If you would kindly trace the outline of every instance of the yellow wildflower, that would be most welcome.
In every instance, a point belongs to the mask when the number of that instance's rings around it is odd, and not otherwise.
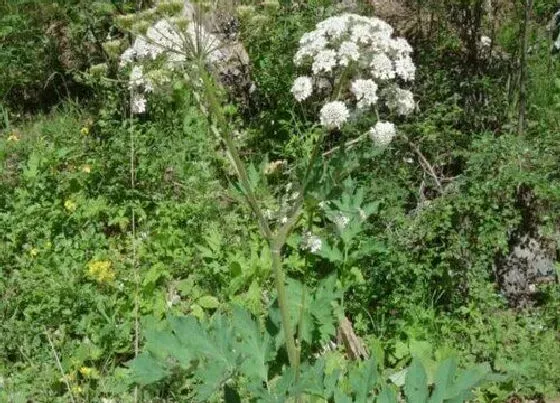
[[[29,254],[33,257],[36,257],[38,254],[38,250],[36,248],[32,248],[29,253],[31,253]]]
[[[8,141],[17,142],[21,139],[14,133],[10,135],[7,139]]]
[[[84,136],[90,135],[89,134],[89,128],[87,127],[82,127],[80,131],[80,133]]]
[[[79,369],[80,374],[85,378],[94,379],[98,379],[99,377],[99,373],[97,369],[96,368],[86,367],[84,366]]]
[[[66,200],[64,203],[64,206],[67,211],[72,212],[76,211],[77,207],[77,204],[74,202],[70,200]]]
[[[88,175],[91,171],[91,166],[87,164],[82,166],[81,171],[84,173],[88,173]]]
[[[97,260],[88,262],[88,274],[100,283],[107,282],[114,280],[116,276],[116,274],[112,267],[112,263],[109,261]]]

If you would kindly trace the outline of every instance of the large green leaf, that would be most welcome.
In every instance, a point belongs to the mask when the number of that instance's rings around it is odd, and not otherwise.
[[[128,365],[132,371],[132,379],[137,383],[145,385],[151,384],[161,380],[168,376],[169,374],[164,365],[160,361],[156,359],[149,352],[144,352],[140,354],[133,360],[128,363]]]
[[[446,397],[448,389],[452,386],[455,374],[456,368],[456,364],[455,359],[449,358],[441,363],[438,368],[435,375],[434,385],[434,389],[431,397],[429,401],[431,403],[442,403]]]
[[[356,402],[365,403],[369,401],[369,395],[376,384],[378,377],[377,364],[374,359],[370,359],[360,367],[356,367],[349,373],[349,378],[352,388],[356,394]]]
[[[424,367],[419,359],[414,359],[407,371],[404,389],[407,400],[408,403],[427,403],[429,392],[427,382],[427,376]]]
[[[377,403],[397,403],[397,396],[396,391],[389,387],[390,386],[385,386],[381,391],[378,396],[377,399]]]
[[[257,323],[253,320],[248,312],[240,307],[236,306],[233,310],[232,324],[238,337],[236,344],[238,350],[242,355],[241,371],[251,380],[266,382],[268,379],[268,368],[267,363],[269,355],[269,337],[267,334],[263,336],[260,331]]]
[[[485,378],[488,373],[487,369],[480,366],[478,366],[462,372],[458,377],[451,388],[448,388],[446,395],[446,400],[453,402],[463,402],[471,398],[472,393],[472,389],[479,385]]]
[[[179,362],[180,366],[186,369],[190,366],[192,361],[195,357],[191,351],[179,342],[178,338],[168,329],[161,330],[151,329],[147,329],[145,332],[146,344],[145,349],[150,352],[155,356],[163,360],[170,356]]]

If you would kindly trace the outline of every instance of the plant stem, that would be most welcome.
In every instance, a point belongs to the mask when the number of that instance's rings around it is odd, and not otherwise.
[[[287,295],[285,281],[285,274],[282,266],[281,249],[277,247],[277,238],[271,242],[272,244],[271,252],[272,258],[272,265],[277,293],[278,303],[280,311],[287,353],[290,364],[293,368],[297,369],[298,357],[294,334],[291,324],[289,315]]]
[[[520,57],[519,98],[518,123],[517,134],[521,136],[525,134],[526,126],[526,113],[527,91],[526,87],[527,85],[527,52],[530,17],[533,0],[525,0],[524,17],[522,21],[520,33]]]
[[[139,353],[139,341],[140,337],[139,326],[139,278],[137,257],[136,248],[136,219],[134,206],[132,206],[132,262],[134,277],[135,288],[134,301],[134,356],[137,357]],[[136,178],[135,155],[135,137],[134,118],[132,108],[130,105],[130,125],[129,129],[130,133],[130,173],[131,187],[132,191],[135,191]],[[138,402],[138,386],[135,386],[134,393],[134,402]],[[134,96],[134,90],[131,90],[130,95],[130,99],[132,100]]]

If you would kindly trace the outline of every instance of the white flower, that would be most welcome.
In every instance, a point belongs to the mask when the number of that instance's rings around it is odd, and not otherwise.
[[[153,92],[154,90],[154,85],[153,81],[149,79],[145,79],[144,86],[144,92]]]
[[[166,20],[161,20],[156,22],[153,26],[149,27],[146,33],[146,37],[154,44],[162,48],[162,51],[175,50],[181,49],[182,45],[182,41],[180,36],[175,27]]]
[[[322,241],[319,237],[315,236],[310,232],[306,232],[304,235],[302,244],[302,248],[306,250],[308,250],[312,253],[316,253],[320,251],[322,247]]]
[[[137,57],[140,59],[148,58],[155,59],[155,57],[161,53],[161,48],[153,45],[147,41],[145,37],[141,36],[138,36],[133,44],[133,48]]]
[[[358,24],[351,27],[351,41],[356,43],[363,44],[369,44],[373,38],[372,29],[370,25],[362,24]]]
[[[352,83],[351,91],[355,96],[358,101],[357,105],[358,109],[362,109],[370,107],[376,104],[378,100],[377,92],[378,86],[373,80],[358,79]]]
[[[321,31],[316,30],[314,31],[308,32],[303,34],[299,42],[301,46],[302,45],[308,46],[317,44],[321,43],[326,45],[326,39]]]
[[[313,87],[311,78],[307,77],[300,77],[296,78],[292,87],[291,91],[297,101],[300,102],[310,97],[312,94]]]
[[[322,108],[320,112],[320,118],[321,124],[325,127],[330,129],[335,128],[339,128],[348,120],[349,116],[349,112],[347,108],[343,102],[339,101],[333,101],[325,104]]]
[[[391,109],[396,109],[398,114],[406,116],[413,112],[415,108],[415,103],[413,94],[411,91],[398,88],[394,91],[391,91],[391,93],[388,97],[387,102],[387,106]]]
[[[339,229],[341,231],[347,226],[350,221],[350,219],[341,213],[338,213],[333,219],[333,221],[335,224]]]
[[[396,130],[394,124],[387,122],[377,122],[376,126],[369,130],[369,135],[373,142],[379,146],[383,147],[388,145],[392,140],[396,134]]]
[[[341,37],[347,28],[348,19],[348,15],[344,15],[338,16],[331,17],[317,24],[317,31],[323,32],[333,39],[337,39]]]
[[[139,87],[143,85],[145,80],[144,79],[143,66],[141,65],[136,65],[132,70],[129,76],[129,89],[131,89]]]
[[[398,92],[395,80],[404,81],[411,81],[415,79],[416,67],[410,55],[414,51],[407,40],[401,37],[392,38],[393,28],[382,19],[352,14],[345,14],[329,18],[318,24],[315,30],[304,34],[301,39],[299,48],[293,59],[296,65],[306,64],[308,79],[293,82],[292,92],[298,101],[306,99],[312,94],[317,98],[324,97],[326,103],[320,111],[320,121],[323,126],[330,129],[342,127],[353,113],[376,106],[380,99],[396,112],[402,115],[411,113],[415,107],[414,99],[411,92]],[[345,105],[352,105],[354,109],[350,111]],[[329,102],[330,98],[338,101]]]
[[[340,59],[340,64],[347,67],[350,61],[358,61],[360,57],[360,51],[359,47],[356,43],[349,41],[345,41],[341,43],[338,54]]]
[[[133,114],[142,114],[146,112],[146,98],[143,96],[139,94],[135,94],[131,100],[131,109]]]
[[[133,62],[136,54],[135,50],[132,47],[127,49],[120,55],[119,60],[119,66],[120,68],[124,68],[129,63]]]
[[[410,56],[403,56],[395,60],[395,71],[397,75],[406,81],[413,81],[415,78],[415,74],[416,68]]]
[[[390,40],[389,39],[388,46],[389,50],[395,55],[398,56],[402,56],[406,55],[407,57],[411,52],[412,54],[413,50],[407,40],[401,37],[397,37],[397,38]]]
[[[294,63],[297,65],[301,65],[306,58],[315,56],[319,52],[325,49],[327,41],[322,32],[314,31],[309,33],[305,33],[302,37],[300,41],[301,47],[296,53],[294,57]]]
[[[372,69],[372,74],[374,78],[382,80],[393,79],[396,77],[395,72],[393,68],[393,64],[389,57],[384,53],[377,53],[373,55],[370,65]]]
[[[315,57],[312,66],[312,70],[315,75],[321,72],[330,72],[336,64],[336,51],[329,49],[318,52]]]
[[[397,111],[399,115],[408,115],[414,111],[415,107],[414,95],[411,91],[407,90],[397,89],[397,96],[396,100],[397,104]]]
[[[480,39],[481,46],[484,48],[488,48],[491,46],[492,42],[491,38],[487,36],[483,35]]]

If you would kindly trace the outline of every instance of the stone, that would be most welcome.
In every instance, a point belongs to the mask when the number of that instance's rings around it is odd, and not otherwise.
[[[550,245],[552,243],[526,233],[521,236],[517,240],[512,246],[508,255],[503,258],[498,259],[496,267],[496,275],[501,292],[508,300],[510,306],[519,308],[534,305],[536,297],[538,293],[538,285],[541,284],[555,281],[555,258],[556,252],[554,247]]]

